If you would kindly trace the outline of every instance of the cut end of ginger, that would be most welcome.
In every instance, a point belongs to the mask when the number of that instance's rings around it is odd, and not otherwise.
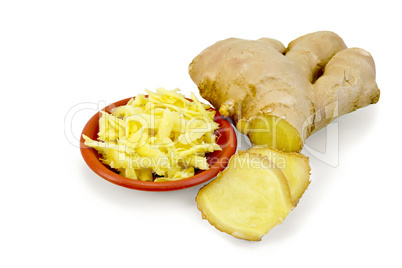
[[[256,241],[260,240],[266,234],[275,226],[283,221],[294,206],[291,195],[288,183],[284,174],[275,164],[266,157],[259,154],[249,153],[241,151],[231,157],[227,168],[222,172],[218,174],[217,178],[202,188],[200,190],[196,198],[198,207],[201,212],[203,217],[219,230],[241,239]]]
[[[271,115],[263,115],[261,116],[256,116],[250,120],[247,129],[247,133],[253,145],[262,146],[267,146],[272,147],[288,152],[296,152],[301,150],[303,146],[303,143],[300,137],[300,135],[296,128],[295,128],[285,120],[279,117]]]

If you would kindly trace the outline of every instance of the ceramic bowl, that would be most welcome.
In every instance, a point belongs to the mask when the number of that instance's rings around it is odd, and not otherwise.
[[[216,132],[218,137],[217,144],[223,149],[220,151],[215,151],[206,155],[207,161],[210,166],[209,170],[199,170],[194,176],[181,180],[165,182],[148,182],[130,179],[120,175],[112,170],[111,168],[100,161],[100,156],[96,150],[85,145],[82,134],[80,140],[80,148],[83,159],[92,170],[101,177],[115,184],[132,189],[148,191],[167,191],[183,189],[195,186],[210,180],[226,167],[229,159],[236,151],[237,145],[237,141],[235,132],[231,124],[226,120],[216,111],[214,121],[218,123],[220,127]],[[96,141],[99,128],[99,119],[102,113],[98,112],[90,119],[81,133]],[[116,102],[104,108],[102,111],[110,112],[113,108],[127,104],[131,98],[127,98]]]

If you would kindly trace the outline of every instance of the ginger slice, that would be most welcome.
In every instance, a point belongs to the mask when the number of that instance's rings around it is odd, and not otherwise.
[[[227,169],[218,174],[217,178],[202,188],[197,194],[196,201],[199,209],[202,213],[203,218],[207,220],[220,231],[225,232],[237,238],[254,241],[259,240],[275,226],[283,221],[294,206],[291,195],[288,183],[285,176],[282,171],[278,168],[266,157],[259,154],[249,153],[240,151],[230,159]]]
[[[287,181],[288,181],[292,198],[292,201],[296,204],[302,196],[310,183],[310,170],[309,161],[308,157],[304,156],[303,154],[294,152],[290,153],[283,152],[273,148],[261,147],[253,147],[247,150],[248,153],[257,153],[267,157],[270,160],[279,168],[280,168],[286,177]]]

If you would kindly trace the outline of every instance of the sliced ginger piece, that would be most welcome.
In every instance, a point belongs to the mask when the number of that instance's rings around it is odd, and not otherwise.
[[[303,154],[294,152],[290,153],[284,152],[273,148],[261,147],[253,147],[246,151],[249,153],[257,153],[267,157],[271,161],[279,168],[280,168],[286,177],[288,181],[292,198],[292,201],[296,204],[301,197],[304,193],[310,183],[310,169],[308,157],[304,156]]]
[[[260,154],[248,153],[240,151],[230,159],[227,169],[218,174],[217,178],[199,190],[196,200],[199,209],[202,213],[203,218],[206,219],[219,230],[241,239],[250,240],[259,240],[275,226],[283,221],[288,214],[294,207],[288,183],[282,171],[278,168],[266,157]]]

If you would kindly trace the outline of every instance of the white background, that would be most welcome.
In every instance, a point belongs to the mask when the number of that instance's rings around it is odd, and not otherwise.
[[[260,264],[266,267],[380,267],[401,267],[401,216],[400,197],[402,184],[401,165],[401,83],[401,13],[395,1],[344,1],[273,1],[118,1],[0,1],[0,72],[1,106],[0,267],[160,267],[165,264],[171,267],[255,267]],[[97,176],[86,166],[77,147],[77,140],[86,122],[96,111],[98,103],[107,104],[161,86],[170,89],[178,87],[188,96],[191,91],[199,92],[188,75],[187,66],[197,54],[216,41],[230,37],[254,39],[265,37],[276,38],[286,44],[296,37],[318,30],[330,30],[339,34],[350,47],[356,46],[369,50],[375,59],[381,96],[379,103],[343,117],[332,124],[331,138],[324,129],[308,140],[309,150],[302,150],[310,157],[312,183],[298,205],[281,225],[276,227],[259,242],[239,240],[217,230],[201,217],[194,200],[200,186],[185,190],[160,193],[135,191],[114,185]],[[310,151],[326,151],[332,143],[340,147],[323,154],[324,162],[311,155]]]

